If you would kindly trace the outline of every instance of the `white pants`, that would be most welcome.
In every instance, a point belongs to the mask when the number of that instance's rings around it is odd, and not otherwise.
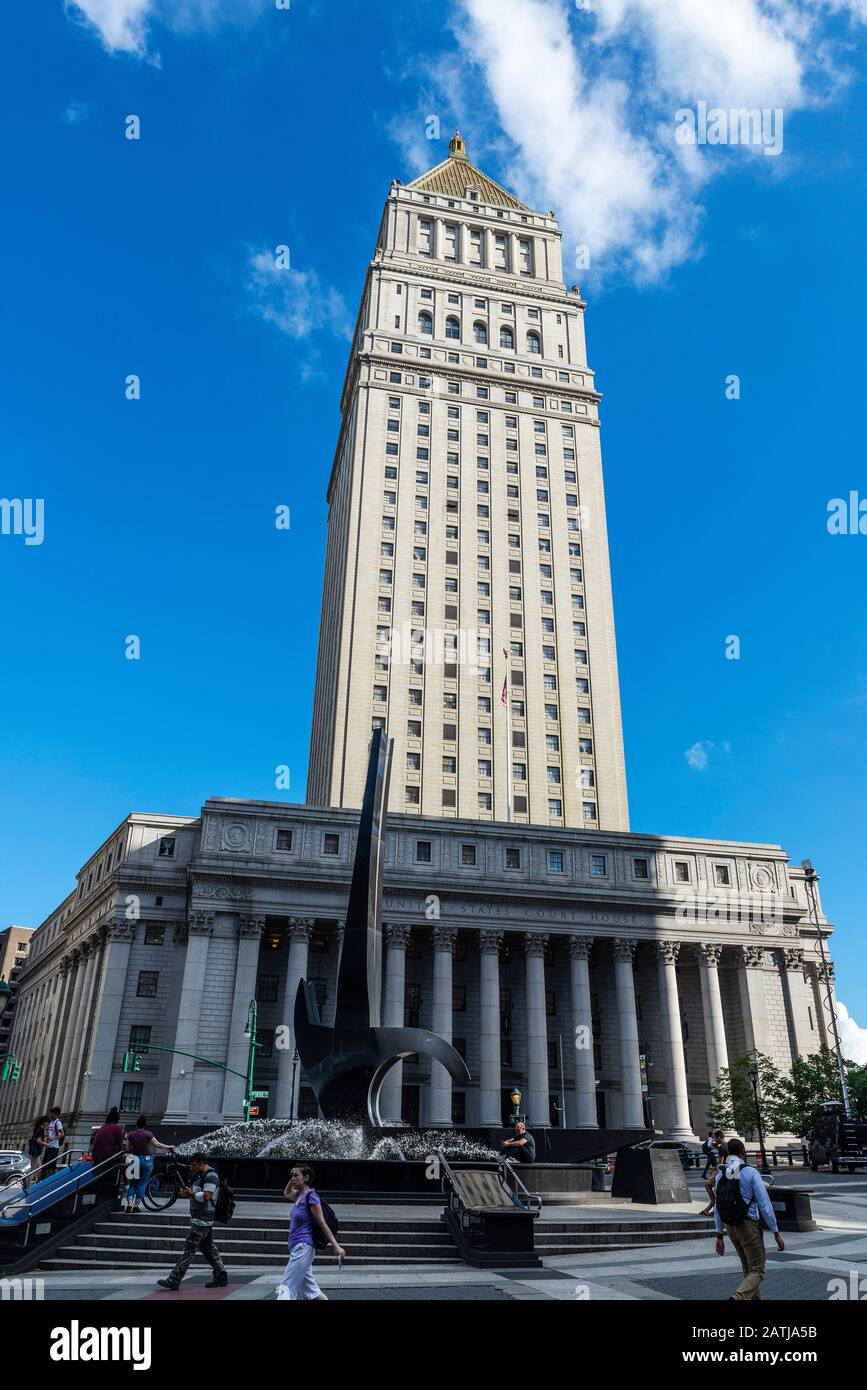
[[[312,1273],[312,1267],[316,1249],[310,1244],[300,1243],[290,1249],[290,1256],[280,1283],[277,1287],[277,1300],[315,1299],[320,1296],[321,1290]]]

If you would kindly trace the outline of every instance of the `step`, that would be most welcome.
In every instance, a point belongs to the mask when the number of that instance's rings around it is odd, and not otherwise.
[[[165,1252],[163,1258],[156,1258],[156,1251],[141,1252],[141,1257],[130,1257],[127,1251],[110,1249],[92,1252],[92,1258],[85,1257],[78,1246],[61,1247],[56,1255],[43,1261],[38,1269],[97,1270],[129,1270],[135,1272],[147,1269],[165,1270],[171,1266],[173,1254],[181,1252]],[[453,1250],[422,1259],[391,1253],[350,1256],[347,1267],[355,1268],[373,1266],[404,1268],[408,1266],[442,1269],[465,1268],[463,1262],[455,1260]],[[285,1267],[286,1261],[284,1252],[280,1259],[248,1254],[234,1254],[226,1261],[230,1269],[263,1266],[277,1270]],[[337,1268],[335,1256],[322,1255],[317,1257],[317,1268]],[[202,1272],[209,1268],[204,1261],[197,1260],[190,1268],[196,1272]]]
[[[451,1238],[442,1225],[438,1224],[422,1231],[411,1227],[391,1230],[340,1227],[341,1243],[365,1243],[434,1244],[450,1242]],[[162,1241],[184,1241],[187,1225],[170,1226],[147,1223],[119,1223],[96,1223],[86,1238],[90,1239],[134,1241],[145,1237]],[[230,1227],[219,1227],[214,1231],[218,1244],[230,1244],[239,1240],[250,1241],[287,1248],[287,1228],[264,1230],[234,1224]]]
[[[401,1252],[412,1258],[425,1258],[453,1249],[450,1241],[431,1243],[423,1242],[387,1242],[374,1240],[366,1242],[347,1242],[346,1247],[349,1253],[369,1253],[375,1249],[390,1254]],[[218,1248],[235,1253],[259,1253],[270,1258],[288,1260],[288,1250],[285,1240],[266,1242],[259,1239],[242,1239],[233,1241],[217,1240]],[[185,1243],[181,1237],[174,1238],[138,1236],[129,1238],[120,1248],[124,1249],[130,1257],[144,1251],[156,1251],[180,1254]],[[84,1254],[88,1251],[101,1252],[110,1246],[104,1237],[83,1233],[76,1242],[76,1247]],[[109,1248],[119,1248],[115,1245]]]
[[[416,1232],[443,1229],[440,1218],[405,1218],[398,1220],[381,1220],[377,1218],[345,1218],[337,1211],[341,1231],[370,1230]],[[186,1229],[191,1221],[189,1215],[179,1214],[174,1216],[145,1212],[131,1216],[123,1212],[111,1212],[110,1220],[99,1223],[103,1227],[115,1228],[119,1226],[132,1229],[142,1225]],[[236,1213],[229,1226],[216,1225],[215,1229],[224,1232],[239,1228],[287,1234],[289,1227],[289,1217],[275,1220],[258,1217],[249,1217]]]

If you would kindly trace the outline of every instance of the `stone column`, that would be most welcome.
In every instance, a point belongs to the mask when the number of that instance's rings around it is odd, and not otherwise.
[[[65,1054],[63,1050],[66,1033],[65,1026],[73,982],[74,968],[72,955],[65,955],[60,964],[60,983],[57,989],[53,1010],[51,1040],[44,1075],[39,1092],[43,1099],[35,1108],[40,1114],[48,1112],[57,1103],[56,1096],[58,1092],[59,1080]]]
[[[529,1126],[549,1127],[550,1117],[544,960],[544,955],[548,940],[548,934],[526,933],[524,938],[526,978],[526,1027],[528,1066],[527,1071],[527,1113]]]
[[[729,1067],[718,969],[722,947],[719,943],[703,943],[698,946],[698,957],[709,1074],[711,1091],[716,1084],[721,1071]]]
[[[265,918],[241,915],[238,924],[238,946],[226,1062],[227,1066],[246,1074],[249,1057],[250,1038],[245,1037],[250,1003],[256,996],[260,943],[265,924]],[[242,1120],[244,1115],[245,1082],[242,1077],[226,1072],[223,1085],[222,1114],[224,1122]]]
[[[666,1067],[668,1114],[667,1137],[683,1139],[693,1136],[690,1122],[685,1060],[676,966],[681,944],[676,941],[660,941],[655,943],[663,1034],[666,1052]]]
[[[592,1015],[589,973],[589,959],[593,946],[593,938],[580,936],[570,936],[568,943],[570,960],[574,1071],[574,1094],[572,1101],[570,1123],[577,1128],[597,1128],[596,1085],[593,1045]]]
[[[443,227],[443,219],[439,217],[433,218],[433,259],[442,261],[443,253],[444,234]]]
[[[495,253],[494,232],[492,228],[488,227],[483,231],[484,261],[484,268],[490,272],[494,269]]]
[[[87,1069],[91,1024],[99,981],[99,972],[103,939],[102,933],[98,931],[87,940],[84,948],[87,954],[87,965],[85,974],[83,1003],[78,1025],[78,1038],[74,1060],[71,1089],[67,1106],[71,1115],[77,1110],[79,1100],[83,1092],[84,1073]]]
[[[305,918],[290,919],[287,935],[290,944],[285,979],[282,1026],[284,1030],[281,1036],[285,1045],[279,1048],[278,1075],[274,1096],[274,1105],[269,1107],[269,1115],[275,1118],[297,1116],[297,1103],[300,1086],[300,1061],[295,1069],[295,1087],[293,1095],[293,1058],[295,1049],[294,1026],[294,1009],[299,981],[307,976],[308,948],[315,919]]]
[[[103,1118],[108,1108],[124,994],[127,982],[130,954],[135,935],[135,923],[122,919],[108,926],[104,962],[99,993],[97,1001],[88,1070],[90,1074],[85,1082],[81,1104],[81,1114],[96,1118]]]
[[[65,1113],[74,1111],[82,1078],[83,1066],[85,1066],[85,1044],[93,999],[93,978],[99,958],[99,940],[95,937],[90,937],[82,944],[82,954],[85,961],[85,977],[81,990],[81,1004],[75,1022],[75,1032],[69,1040],[69,1072],[64,1090],[63,1107]]]
[[[448,1041],[452,1042],[452,974],[453,959],[457,928],[441,924],[434,927],[432,933],[434,955],[433,970],[433,1008],[432,1031]],[[450,1125],[452,1121],[452,1079],[442,1064],[432,1058],[431,1065],[430,1102],[430,1123],[434,1125]]]
[[[739,946],[740,964],[738,980],[747,1053],[755,1050],[769,1056],[773,1055],[763,969],[764,965],[765,949],[759,945]]]
[[[507,233],[508,240],[509,270],[512,275],[516,276],[520,276],[520,258],[517,233],[512,232]]]
[[[501,1089],[501,1026],[499,956],[503,940],[503,931],[484,929],[479,934],[480,962],[480,1063],[479,1086],[479,1125],[500,1127],[502,1122]]]
[[[622,1110],[621,1125],[626,1128],[644,1128],[638,1032],[633,973],[633,964],[637,943],[635,939],[619,938],[613,941],[616,998],[618,1025]]]
[[[213,932],[214,917],[212,913],[196,910],[188,914],[188,937],[182,984],[173,1046],[188,1054],[196,1052],[210,938]],[[189,1117],[194,1067],[193,1057],[172,1055],[172,1066],[167,1105],[164,1120],[170,1122],[186,1122]]]
[[[71,991],[71,1000],[67,1015],[67,1025],[64,1030],[62,1046],[63,1050],[60,1075],[58,1082],[56,1102],[65,1114],[69,1107],[69,1098],[72,1090],[76,1056],[80,1042],[80,1020],[84,1006],[84,989],[89,960],[89,955],[81,945],[75,949],[74,955],[76,963],[75,974]]]
[[[405,1015],[405,994],[406,952],[410,937],[410,926],[403,924],[386,924],[384,930],[387,949],[382,1015],[383,1027],[403,1027]],[[380,1108],[383,1118],[399,1123],[402,1115],[402,1089],[403,1063],[398,1061],[387,1075],[380,1094]]]

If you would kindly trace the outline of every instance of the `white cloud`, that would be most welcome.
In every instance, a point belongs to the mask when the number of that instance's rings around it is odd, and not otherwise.
[[[464,90],[475,90],[476,128],[490,115],[514,152],[504,171],[504,181],[535,208],[555,207],[567,236],[564,245],[589,245],[592,268],[624,271],[637,280],[659,280],[673,266],[697,254],[702,215],[701,191],[709,179],[747,157],[766,174],[779,173],[778,160],[763,158],[756,146],[701,147],[676,144],[674,112],[702,101],[725,108],[783,108],[785,118],[817,101],[842,75],[835,69],[821,21],[831,11],[845,11],[853,22],[867,22],[867,0],[667,0],[590,0],[586,8],[561,0],[458,0],[456,29],[464,65]],[[483,88],[487,88],[492,110],[484,113]]]
[[[244,22],[254,18],[273,7],[269,0],[63,0],[70,18],[95,30],[107,50],[113,54],[122,53],[141,58],[149,57],[149,37],[152,28],[160,24],[178,32],[188,33],[198,30],[213,31],[222,24]]]
[[[278,268],[272,251],[259,251],[251,254],[248,266],[247,288],[251,295],[253,311],[291,338],[299,340],[307,339],[313,332],[324,331],[345,339],[352,339],[352,319],[342,296],[332,287],[323,287],[316,271]]]
[[[146,28],[155,6],[154,0],[66,0],[66,9],[71,18],[95,28],[108,52],[123,52],[143,57],[146,50]]]
[[[837,1000],[838,1025],[842,1050],[844,1057],[862,1065],[867,1064],[867,1027],[860,1026],[851,1015],[845,1005]]]
[[[709,764],[709,753],[716,745],[711,741],[703,740],[697,742],[684,752],[684,756],[688,764],[693,770],[701,772],[705,771]]]
[[[92,103],[72,100],[68,104],[63,114],[63,121],[67,124],[73,125],[81,123],[89,119],[93,109]]]

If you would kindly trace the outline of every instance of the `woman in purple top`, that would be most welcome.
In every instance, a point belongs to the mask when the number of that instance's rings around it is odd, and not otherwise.
[[[301,1164],[293,1168],[284,1195],[294,1203],[290,1220],[289,1241],[290,1257],[275,1295],[278,1300],[327,1300],[311,1272],[315,1254],[313,1226],[314,1221],[330,1244],[335,1254],[341,1259],[345,1258],[345,1251],[338,1243],[325,1220],[320,1200],[313,1186],[315,1175],[311,1165]]]
[[[147,1128],[147,1118],[141,1114],[137,1120],[136,1128],[126,1135],[126,1149],[137,1161],[131,1168],[138,1175],[130,1178],[126,1196],[121,1201],[121,1209],[132,1213],[138,1210],[153,1169],[153,1149],[172,1151],[172,1146],[161,1143]]]

